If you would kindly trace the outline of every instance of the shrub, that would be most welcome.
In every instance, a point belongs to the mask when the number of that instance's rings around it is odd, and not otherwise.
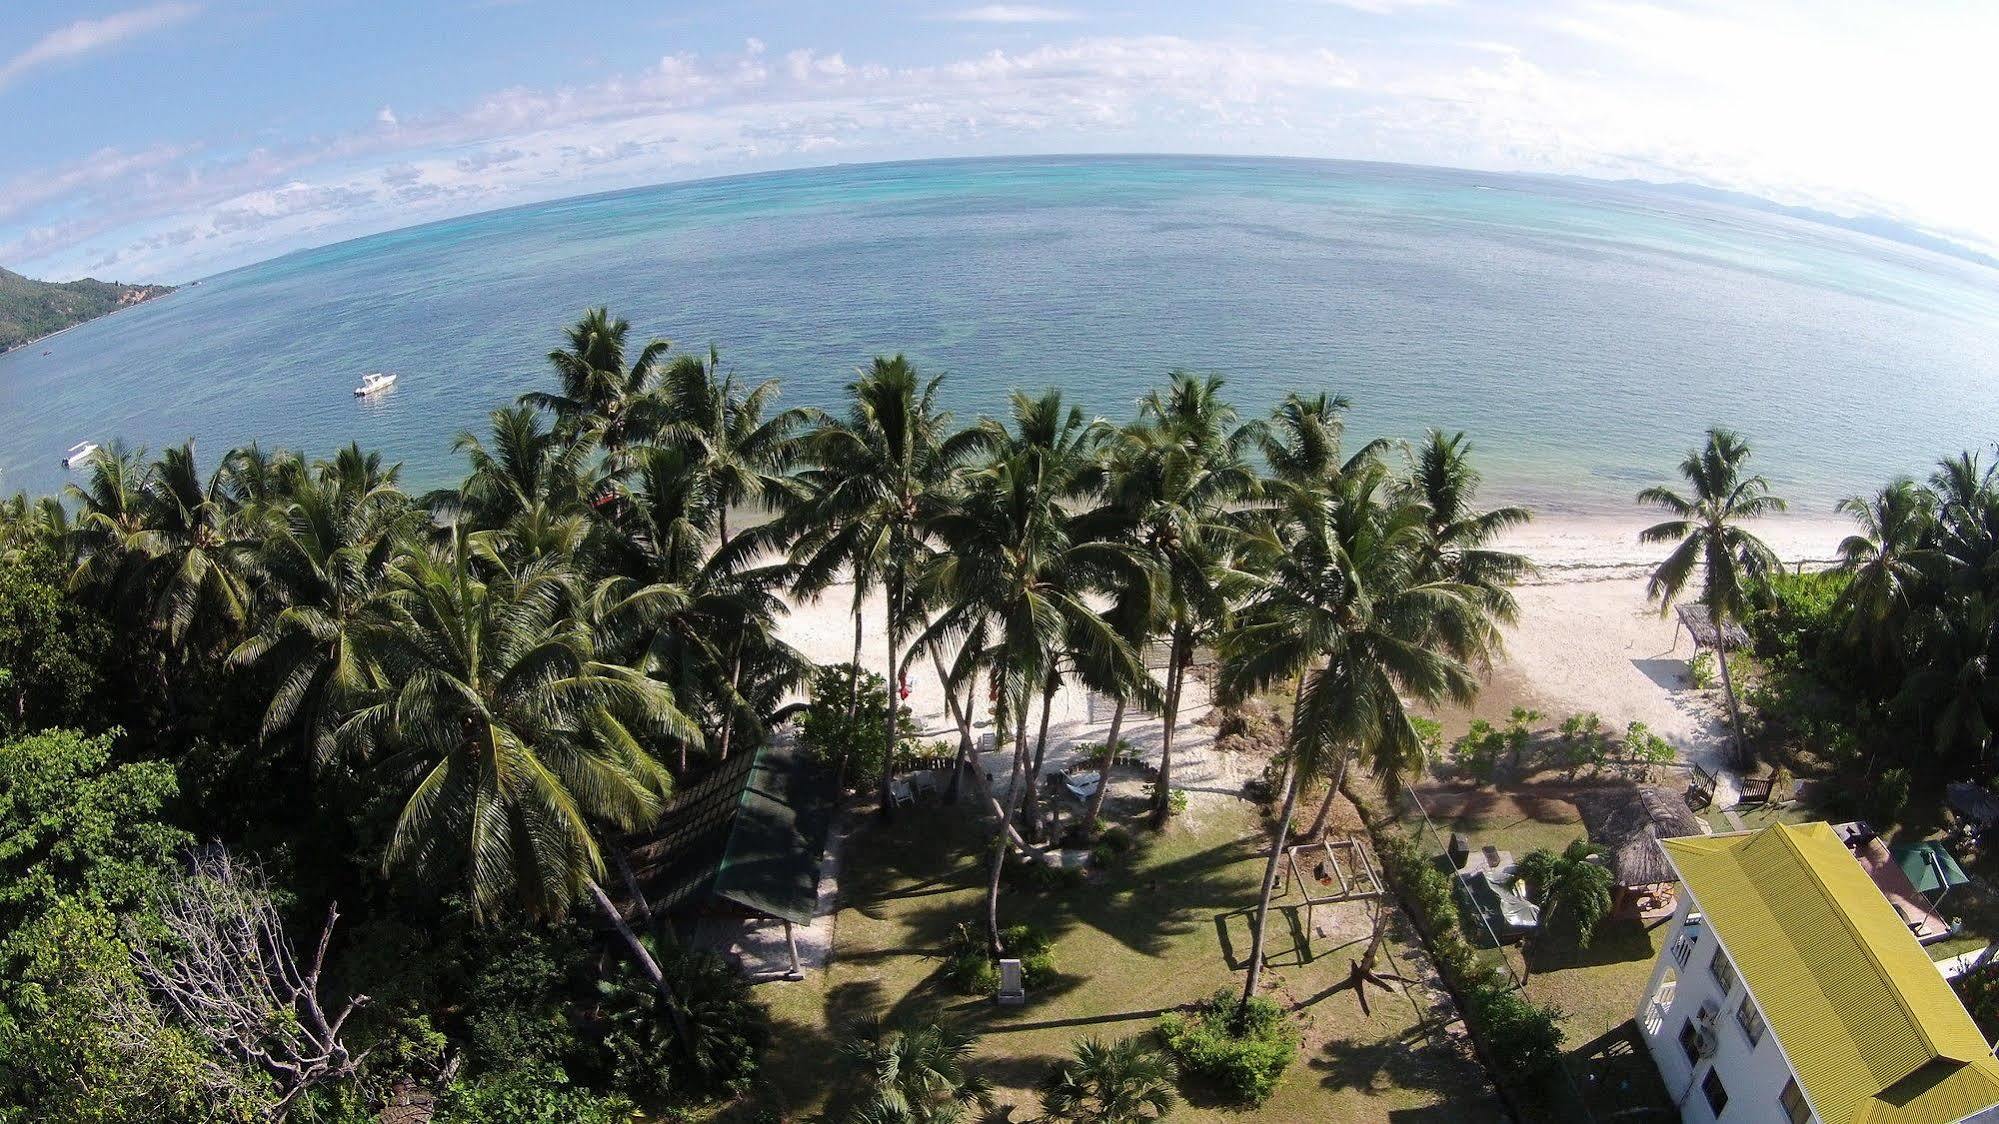
[[[990,953],[983,926],[961,921],[955,928],[946,946],[945,975],[962,994],[989,995],[997,989],[999,981],[997,963]],[[1001,941],[1008,957],[1021,959],[1024,985],[1031,988],[1053,981],[1057,975],[1051,938],[1034,926],[1021,924],[1001,929]]]
[[[838,771],[850,787],[865,788],[877,784],[889,763],[884,732],[890,698],[883,676],[861,670],[858,703],[850,718],[849,705],[857,670],[851,663],[822,666],[812,675],[809,706],[800,724],[800,741],[817,760]],[[903,726],[908,728],[906,706]]]
[[[1912,776],[1906,767],[1897,767],[1883,771],[1874,785],[1866,790],[1865,806],[1869,823],[1878,830],[1884,830],[1898,822],[1909,800]]]
[[[1163,1042],[1176,1058],[1182,1072],[1209,1081],[1237,1101],[1254,1106],[1266,1101],[1297,1054],[1299,1036],[1276,1003],[1259,995],[1242,1005],[1232,989],[1222,988],[1188,1015],[1170,1014],[1158,1025]]]
[[[600,984],[604,1021],[603,1051],[613,1086],[646,1106],[659,1109],[672,1100],[701,1099],[744,1093],[753,1082],[771,1034],[767,1009],[754,996],[750,982],[712,952],[679,945],[660,945],[644,937],[678,1003],[688,1030],[685,1040],[655,987],[629,958],[621,958],[615,975]]]
[[[507,1121],[511,1124],[618,1124],[632,1116],[632,1105],[620,1096],[608,1096],[572,1086],[561,1067],[547,1063],[535,1063],[453,1084],[441,1099],[434,1120],[439,1124],[486,1124],[493,1121]]]
[[[1999,1036],[1999,962],[1986,964],[1959,975],[1951,981],[1954,990],[1988,1040]]]
[[[1184,813],[1188,805],[1188,794],[1184,789],[1173,788],[1168,791],[1167,802],[1170,815],[1179,815]],[[1158,782],[1154,781],[1146,787],[1146,794],[1148,801],[1156,799],[1158,791]]]
[[[1007,884],[1034,890],[1051,890],[1072,889],[1082,886],[1086,880],[1085,871],[1079,868],[1052,864],[1009,853],[1004,862],[1002,874]]]
[[[1564,721],[1559,729],[1563,763],[1573,775],[1586,766],[1597,767],[1610,757],[1611,740],[1600,715],[1592,712],[1572,716]]]

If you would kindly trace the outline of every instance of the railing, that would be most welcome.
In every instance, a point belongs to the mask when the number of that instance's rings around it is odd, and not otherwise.
[[[1661,1031],[1666,1015],[1673,1003],[1676,993],[1677,981],[1668,981],[1663,983],[1648,1006],[1642,1022],[1644,1033],[1649,1037],[1657,1037]]]

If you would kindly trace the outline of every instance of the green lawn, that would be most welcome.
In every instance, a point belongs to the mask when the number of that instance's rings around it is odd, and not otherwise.
[[[868,826],[848,841],[832,967],[796,983],[772,983],[759,988],[777,1023],[777,1038],[766,1064],[769,1087],[761,1101],[798,1120],[827,1106],[843,1073],[837,1048],[844,1028],[859,1017],[955,1021],[978,1032],[977,1066],[1022,1120],[1039,1114],[1031,1090],[1052,1064],[1087,1034],[1110,1038],[1146,1033],[1164,1012],[1240,983],[1249,937],[1247,920],[1261,875],[1261,832],[1248,803],[1204,802],[1149,842],[1126,866],[1095,875],[1085,887],[1043,891],[1007,890],[1002,902],[1004,923],[1032,922],[1053,935],[1061,979],[1016,1009],[953,993],[940,978],[938,952],[956,923],[977,919],[982,899],[981,838],[966,809],[921,809],[903,814],[892,827]],[[1375,1014],[1364,1019],[1352,994],[1333,990],[1366,940],[1365,908],[1316,909],[1315,926],[1329,931],[1306,944],[1299,910],[1280,910],[1268,948],[1267,993],[1294,1012],[1305,1046],[1274,1098],[1259,1110],[1234,1109],[1191,1087],[1174,1120],[1207,1121],[1245,1117],[1282,1121],[1479,1121],[1500,1117],[1483,1075],[1456,1040],[1419,1022],[1420,989],[1370,995]],[[1397,967],[1413,977],[1405,931],[1387,945]]]

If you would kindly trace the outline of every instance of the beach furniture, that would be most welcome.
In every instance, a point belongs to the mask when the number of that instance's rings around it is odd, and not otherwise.
[[[909,780],[898,778],[890,782],[890,792],[893,803],[897,808],[914,804],[914,795]]]
[[[999,961],[1000,983],[995,998],[998,1005],[1011,1006],[1024,1004],[1026,996],[1022,963],[1017,959],[1002,959]]]
[[[1062,779],[1064,787],[1077,801],[1086,803],[1095,796],[1102,783],[1102,774],[1094,771],[1085,771],[1068,775]]]

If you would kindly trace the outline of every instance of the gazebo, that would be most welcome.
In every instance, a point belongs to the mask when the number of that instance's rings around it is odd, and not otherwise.
[[[1682,603],[1676,606],[1677,623],[1675,635],[1675,644],[1680,629],[1684,628],[1693,639],[1697,648],[1705,648],[1718,654],[1723,651],[1724,643],[1727,649],[1743,648],[1749,644],[1749,636],[1740,625],[1730,621],[1718,627],[1707,605],[1696,603]]]
[[[756,921],[783,923],[791,961],[790,979],[801,975],[793,926],[811,924],[817,905],[820,865],[836,804],[833,782],[790,738],[780,738],[726,763],[674,795],[654,832],[630,840],[635,879],[653,911],[666,913],[690,932],[702,914],[725,914]]]
[[[1676,905],[1677,877],[1657,842],[1662,839],[1701,835],[1705,831],[1683,798],[1654,786],[1620,785],[1578,793],[1573,798],[1590,841],[1608,850],[1614,887],[1611,917],[1651,921],[1671,915]]]

